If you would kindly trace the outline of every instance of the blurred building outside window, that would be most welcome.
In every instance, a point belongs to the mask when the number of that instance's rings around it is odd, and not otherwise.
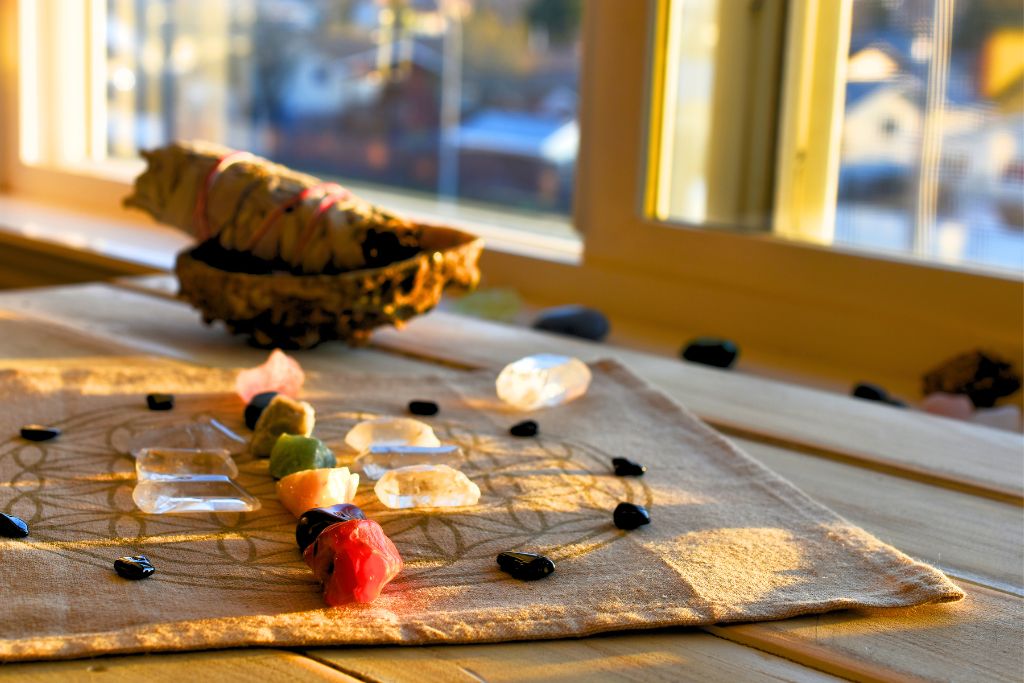
[[[940,261],[993,266],[1024,272],[1024,46],[1024,6],[1017,0],[854,0],[842,136],[835,242],[909,252]]]
[[[159,146],[175,139],[209,139],[256,153],[310,173],[450,202],[498,206],[506,210],[555,215],[567,235],[579,134],[576,120],[582,0],[106,0],[108,99],[107,138],[110,158],[136,158],[139,149]]]
[[[844,94],[834,225],[821,226],[819,242],[915,256],[927,260],[1024,273],[1024,9],[1019,0],[852,0],[848,55],[835,85]],[[729,0],[672,0],[669,39],[670,65],[665,74],[668,103],[665,133],[671,138],[667,153],[664,216],[689,225],[763,231],[783,231],[787,226],[772,225],[772,205],[752,197],[749,189],[772,184],[771,173],[753,174],[749,171],[771,148],[757,150],[772,133],[749,134],[775,110],[770,95],[758,100],[756,94],[768,79],[777,93],[783,87],[781,70],[757,71],[782,51],[786,29],[770,12],[786,13],[784,0],[769,0],[749,6]],[[733,91],[738,82],[747,96]]]

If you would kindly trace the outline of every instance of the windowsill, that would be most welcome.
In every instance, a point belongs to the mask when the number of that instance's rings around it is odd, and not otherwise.
[[[331,178],[343,184],[368,201],[392,208],[400,214],[421,222],[442,224],[466,230],[483,238],[489,250],[571,265],[582,263],[583,244],[566,216],[507,209],[472,201],[447,202],[428,195]],[[188,240],[171,249],[159,233],[182,236],[179,230],[154,223],[141,213],[123,211],[113,201],[99,200],[89,221],[81,207],[70,205],[63,218],[73,215],[71,230],[55,229],[36,218],[47,216],[62,219],[55,205],[35,195],[28,197],[0,194],[0,202],[12,202],[16,215],[13,220],[7,220],[8,207],[0,203],[0,223],[15,223],[15,229],[30,225],[40,232],[41,238],[74,247],[89,242],[102,254],[113,247],[103,242],[108,235],[127,240],[127,244],[151,243],[141,235],[158,239],[154,246],[171,256],[155,264],[150,261],[154,257],[131,249],[126,260],[167,269],[173,267],[173,256]],[[90,178],[123,188],[122,195],[128,195],[133,179],[145,168],[140,160],[110,160],[63,166],[59,169],[34,168],[53,171],[65,176]],[[0,225],[0,231],[11,231],[11,225]]]
[[[141,268],[163,271],[171,271],[176,254],[191,242],[187,235],[166,226],[63,207],[34,200],[0,194],[0,241],[39,245],[51,250],[70,252],[74,257],[89,261],[118,262],[132,265],[132,273]]]

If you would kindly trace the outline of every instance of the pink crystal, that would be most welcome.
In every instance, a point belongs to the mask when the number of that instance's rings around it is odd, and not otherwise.
[[[274,349],[265,363],[256,367],[240,371],[236,379],[236,392],[247,404],[256,394],[274,391],[293,398],[297,398],[304,383],[305,375],[298,362],[284,353],[279,349]]]
[[[922,402],[921,407],[926,412],[951,418],[963,420],[970,420],[974,412],[974,405],[968,396],[963,394],[954,394],[938,392],[927,395]]]

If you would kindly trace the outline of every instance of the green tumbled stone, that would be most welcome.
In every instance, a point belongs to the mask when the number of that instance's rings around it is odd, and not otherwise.
[[[332,468],[336,466],[336,459],[332,451],[323,442],[315,438],[284,433],[279,436],[270,455],[269,472],[274,478],[280,479],[286,476],[300,471],[313,469]]]

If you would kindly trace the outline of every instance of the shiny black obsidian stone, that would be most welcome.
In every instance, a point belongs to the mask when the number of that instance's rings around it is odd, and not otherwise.
[[[612,459],[612,463],[614,468],[614,472],[616,476],[642,476],[646,471],[646,467],[634,461],[625,458],[617,457]]]
[[[862,382],[855,385],[851,391],[852,396],[867,400],[880,401],[886,401],[889,397],[887,391],[878,385]]]
[[[883,387],[866,382],[862,382],[855,385],[851,392],[852,396],[863,399],[879,402],[898,407],[907,407],[904,402],[890,396]]]
[[[497,563],[502,570],[519,580],[530,581],[541,579],[551,574],[555,569],[555,563],[545,556],[531,553],[509,551],[500,553],[497,557]]]
[[[509,431],[512,436],[521,437],[529,437],[536,436],[539,431],[539,426],[537,422],[532,420],[527,420],[512,426]]]
[[[432,401],[422,400],[413,400],[408,405],[408,411],[412,414],[422,416],[432,416],[438,414],[439,410],[438,404]]]
[[[650,524],[650,515],[646,508],[631,503],[623,502],[618,505],[613,513],[613,520],[616,527],[625,530],[632,530],[644,525]]]
[[[304,552],[307,547],[313,543],[323,530],[331,525],[356,519],[366,519],[365,515],[361,509],[354,504],[344,503],[324,508],[315,508],[307,511],[300,517],[296,527],[296,539],[300,552]]]
[[[263,412],[269,404],[279,393],[270,391],[257,394],[248,403],[244,411],[244,418],[246,426],[251,430],[255,429],[256,424]]]
[[[606,316],[597,310],[579,305],[567,305],[546,309],[539,314],[532,326],[535,329],[597,341],[605,340],[610,331],[610,324]]]
[[[55,438],[62,433],[58,428],[47,427],[43,425],[32,424],[24,426],[20,429],[20,434],[22,438],[32,441],[40,442]]]
[[[156,569],[147,557],[143,555],[137,556],[127,556],[119,558],[114,562],[114,568],[117,574],[126,579],[133,580],[139,580],[147,578],[155,573]]]
[[[174,396],[170,394],[156,393],[148,394],[146,398],[149,409],[156,411],[162,411],[171,410],[174,406]]]
[[[0,536],[11,538],[23,538],[29,536],[29,528],[26,522],[16,516],[0,513]]]
[[[729,368],[734,364],[739,354],[739,347],[733,342],[727,339],[711,337],[701,337],[692,340],[683,348],[680,355],[686,361],[722,368]]]

